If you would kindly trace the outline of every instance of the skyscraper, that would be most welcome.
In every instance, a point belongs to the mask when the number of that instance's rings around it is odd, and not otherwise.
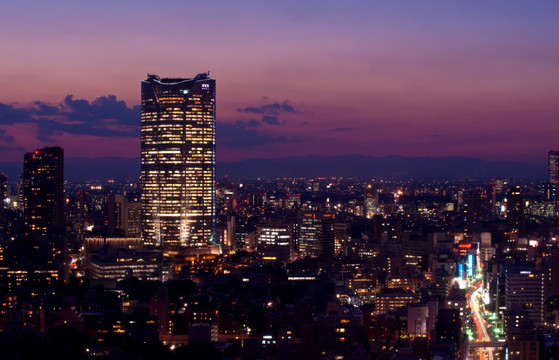
[[[515,186],[517,187],[512,188],[507,191],[507,219],[508,231],[517,232],[519,236],[525,236],[525,201],[523,195],[522,188],[519,186]]]
[[[465,225],[465,233],[469,235],[481,233],[482,209],[487,196],[483,190],[479,189],[465,191],[463,198],[463,210]]]
[[[548,151],[548,181],[551,183],[558,183],[559,181],[559,151]]]
[[[26,238],[30,240],[48,244],[51,251],[52,258],[47,259],[47,264],[51,264],[57,267],[59,272],[59,278],[63,278],[66,274],[65,269],[65,250],[64,182],[64,150],[59,147],[46,147],[24,155],[23,184],[23,190],[24,226]]]
[[[48,147],[24,154],[23,185],[23,200],[25,233],[27,237],[36,238],[48,238],[54,235],[59,235],[63,232],[65,227],[64,208],[64,150],[59,147]]]
[[[173,251],[185,246],[203,245],[213,241],[215,230],[215,80],[209,78],[209,74],[202,73],[191,79],[173,78],[161,78],[155,75],[150,75],[141,83],[141,180],[142,202],[142,235],[145,244],[159,246],[166,251]]]

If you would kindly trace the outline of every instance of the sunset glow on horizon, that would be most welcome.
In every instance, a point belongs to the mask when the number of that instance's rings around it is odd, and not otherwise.
[[[0,24],[0,37],[3,47],[0,68],[0,162],[19,162],[25,152],[55,143],[65,148],[66,157],[140,156],[139,123],[140,83],[149,72],[165,77],[191,77],[210,70],[217,86],[217,161],[235,161],[253,157],[269,158],[298,155],[337,155],[470,156],[492,160],[513,160],[544,163],[548,149],[559,149],[559,40],[559,3],[548,1],[447,2],[443,1],[418,2],[408,1],[339,3],[330,1],[238,2],[187,3],[173,0],[163,7],[148,1],[124,3],[107,2],[50,4],[34,1],[4,4]]]

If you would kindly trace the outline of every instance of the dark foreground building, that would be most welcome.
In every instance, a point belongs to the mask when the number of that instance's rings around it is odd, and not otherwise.
[[[59,147],[48,147],[24,154],[23,185],[23,206],[24,210],[23,217],[24,221],[25,237],[30,240],[49,244],[52,250],[52,261],[58,268],[61,274],[63,273],[65,252],[64,247],[65,226],[64,205],[64,150]]]
[[[27,236],[35,238],[52,236],[54,232],[64,229],[64,152],[62,148],[58,147],[48,147],[25,154],[24,158],[23,181],[23,196],[25,231]]]

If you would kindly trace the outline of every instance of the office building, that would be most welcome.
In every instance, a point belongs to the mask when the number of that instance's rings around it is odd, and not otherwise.
[[[285,262],[290,262],[292,255],[292,238],[293,228],[291,224],[277,222],[265,224],[260,224],[256,226],[257,240],[257,251],[264,260],[275,260]]]
[[[524,236],[526,228],[525,223],[525,202],[521,186],[517,186],[510,189],[507,193],[507,223],[508,231],[518,233],[519,236]]]
[[[315,258],[321,255],[333,256],[335,248],[334,227],[334,222],[335,218],[333,213],[312,211],[310,212],[303,212],[299,214],[298,224],[298,244],[297,249],[299,258],[310,257]]]
[[[59,234],[64,231],[65,224],[64,217],[64,152],[62,148],[58,147],[48,147],[25,154],[24,158],[23,181],[23,197],[25,232],[26,236],[33,238],[47,238],[55,234]]]
[[[464,232],[468,235],[477,234],[481,233],[482,210],[482,206],[486,198],[486,195],[484,191],[479,189],[469,190],[464,193],[463,198],[464,204],[463,202],[464,225],[465,225]]]
[[[525,322],[518,327],[507,330],[507,358],[510,360],[535,360],[540,359],[540,343],[534,330],[529,324]]]
[[[506,298],[506,308],[510,311],[525,311],[529,319],[536,326],[543,324],[545,295],[545,281],[543,273],[528,268],[524,269],[518,269],[507,269],[506,276],[505,290]]]
[[[58,272],[58,277],[63,278],[66,273],[65,266],[66,248],[65,244],[64,187],[64,150],[59,147],[48,147],[24,154],[24,163],[22,183],[22,194],[24,229],[25,238],[34,243],[33,249],[48,248],[38,264],[34,262],[33,266],[41,267],[45,266],[50,269]]]
[[[155,75],[149,75],[141,84],[141,157],[142,223],[142,236],[146,245],[155,245],[166,251],[174,252],[182,247],[204,245],[213,242],[215,230],[215,81],[206,74],[199,74],[192,79],[172,78],[161,78]]]
[[[375,309],[377,313],[385,313],[399,309],[407,308],[409,304],[416,303],[419,299],[417,295],[413,291],[402,288],[384,288],[376,295],[376,309]]]
[[[141,226],[140,203],[134,202],[129,202],[125,196],[121,194],[109,194],[107,197],[106,208],[107,206],[107,228],[109,234],[114,235],[119,235],[129,237],[137,237],[141,236]]]
[[[108,247],[116,249],[141,249],[143,244],[141,237],[118,237],[97,235],[85,236],[83,245],[87,254],[98,251],[104,247]]]
[[[107,213],[107,221],[108,233],[112,235],[118,232],[124,233],[124,230],[126,222],[126,205],[127,201],[123,194],[108,194],[106,203]]]
[[[365,201],[364,201],[366,216],[368,219],[372,219],[374,215],[378,212],[377,207],[378,209],[378,200],[379,200],[377,191],[373,189],[371,185],[369,185],[366,190],[365,195]]]
[[[411,303],[413,304],[408,305],[407,312],[407,332],[410,337],[421,336],[427,336],[428,334],[427,324],[429,317],[429,308],[428,304],[415,304]]]
[[[453,343],[460,344],[462,337],[463,332],[462,329],[462,322],[460,314],[458,309],[440,308],[438,313],[436,325],[436,336],[437,342],[442,343]]]
[[[168,281],[172,276],[172,268],[170,263],[164,259],[162,252],[157,250],[128,249],[120,248],[120,249],[105,247],[101,252],[88,255],[87,264],[88,273],[91,279],[107,279],[119,281],[130,277],[152,281]]]
[[[141,202],[127,202],[127,209],[126,213],[127,215],[126,222],[125,235],[128,237],[141,237]]]
[[[558,183],[559,181],[559,151],[548,151],[548,182],[553,183]]]

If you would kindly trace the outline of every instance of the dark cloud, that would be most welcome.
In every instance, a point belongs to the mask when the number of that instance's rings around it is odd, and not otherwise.
[[[280,121],[277,117],[268,115],[264,115],[263,117],[262,115],[262,121],[252,119],[247,121],[242,121],[240,120],[235,122],[236,125],[249,128],[255,128],[261,126],[265,124],[272,125],[280,125]]]
[[[345,132],[355,130],[355,128],[345,127],[338,127],[340,128],[335,128],[331,129],[331,131],[338,132]]]
[[[45,103],[38,101],[37,101],[33,103],[34,106],[33,113],[37,115],[47,116],[51,116],[56,115],[59,111],[59,107],[49,105]]]
[[[270,104],[266,104],[258,107],[251,107],[241,108],[236,111],[243,112],[254,113],[258,114],[277,115],[281,113],[302,113],[296,109],[286,101],[282,103],[278,103],[278,102]]]
[[[241,123],[248,127],[256,127],[261,125],[261,123],[259,121],[255,120],[250,120],[243,122],[238,122]]]
[[[140,107],[138,106],[131,108],[127,107],[126,102],[117,100],[116,96],[111,95],[100,97],[91,102],[82,99],[74,100],[72,95],[68,95],[64,100],[64,104],[72,110],[69,114],[71,120],[78,120],[94,122],[99,121],[113,125],[135,126],[139,131]]]
[[[73,95],[67,95],[64,100],[63,103],[69,108],[77,113],[87,113],[90,109],[90,105],[89,101],[82,99],[75,100],[73,99]]]
[[[27,109],[18,109],[14,108],[10,105],[0,103],[0,125],[8,125],[20,122],[26,122],[33,121],[31,115]]]
[[[0,126],[18,123],[35,123],[39,128],[39,132],[41,140],[48,140],[53,134],[66,133],[81,135],[114,136],[126,137],[131,136],[135,137],[139,136],[140,120],[140,106],[129,108],[124,101],[119,100],[113,95],[100,97],[91,102],[83,99],[74,99],[73,95],[67,95],[60,104],[52,105],[37,101],[27,108],[15,108],[11,105],[0,103]]]
[[[280,125],[280,123],[277,117],[275,116],[265,115],[262,117],[262,121],[267,124],[272,125]]]
[[[13,136],[8,135],[6,130],[0,129],[0,138],[8,143],[12,143],[14,140]]]
[[[217,133],[218,146],[221,146],[238,149],[243,148],[248,148],[271,143],[289,143],[301,141],[301,139],[293,137],[277,136],[273,136],[260,131],[249,122],[238,121],[233,123],[217,123],[216,133]]]

